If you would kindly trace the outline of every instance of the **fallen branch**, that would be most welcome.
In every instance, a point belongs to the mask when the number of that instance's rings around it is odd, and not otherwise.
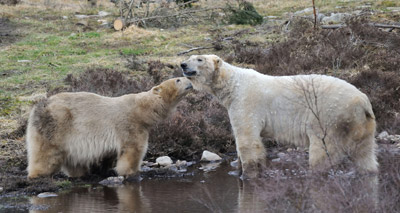
[[[379,28],[385,28],[400,29],[400,25],[392,24],[388,24],[372,23],[368,23],[369,26],[371,26]],[[348,26],[344,24],[337,24],[335,25],[322,25],[321,28],[324,29],[336,29]]]
[[[225,9],[221,7],[215,7],[213,8],[207,8],[203,9],[186,11],[174,14],[168,15],[164,15],[156,16],[141,18],[134,18],[126,20],[124,19],[119,19],[115,20],[114,23],[114,27],[115,25],[116,27],[115,22],[116,21],[118,22],[117,26],[119,26],[124,25],[121,27],[115,28],[115,30],[120,30],[130,25],[130,24],[142,22],[147,20],[156,19],[160,19],[172,17],[180,16],[194,13],[208,11],[210,10]]]
[[[188,50],[180,52],[177,54],[178,56],[186,54],[193,51],[205,49],[211,49],[215,47],[194,47],[196,48],[192,48]]]

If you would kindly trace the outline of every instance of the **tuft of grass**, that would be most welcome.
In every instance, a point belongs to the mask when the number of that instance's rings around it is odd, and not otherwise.
[[[56,181],[55,184],[56,186],[64,189],[69,188],[72,186],[72,182],[68,180],[62,180],[60,181]]]

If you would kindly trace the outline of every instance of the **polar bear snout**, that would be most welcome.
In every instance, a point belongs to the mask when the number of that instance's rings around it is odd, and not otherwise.
[[[181,63],[181,66],[183,73],[184,76],[187,77],[193,76],[197,74],[197,71],[193,70],[190,68],[189,68],[187,63]]]

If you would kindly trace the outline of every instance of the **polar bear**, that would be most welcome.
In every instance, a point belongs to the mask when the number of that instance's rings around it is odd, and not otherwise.
[[[244,177],[252,178],[258,176],[260,168],[266,166],[266,153],[262,143],[261,137],[271,138],[283,143],[289,143],[309,148],[309,165],[314,170],[323,170],[330,166],[339,164],[346,158],[354,162],[358,170],[364,172],[376,172],[378,168],[375,151],[377,146],[374,140],[375,128],[375,119],[370,102],[366,95],[350,84],[337,78],[323,75],[303,75],[275,77],[261,74],[254,70],[241,68],[231,65],[214,55],[194,55],[181,63],[182,72],[192,83],[194,89],[205,91],[215,96],[228,111],[229,116],[236,142],[236,148]]]
[[[188,79],[182,77],[168,80],[146,92],[125,95],[118,97],[106,97],[87,92],[61,93],[53,96],[35,105],[32,110],[29,118],[27,130],[28,169],[28,178],[35,178],[41,176],[50,175],[60,170],[72,177],[79,177],[88,172],[89,166],[98,164],[103,158],[112,155],[118,156],[115,170],[119,175],[128,176],[137,174],[148,146],[149,130],[157,122],[167,117],[181,99],[191,90],[192,86]]]

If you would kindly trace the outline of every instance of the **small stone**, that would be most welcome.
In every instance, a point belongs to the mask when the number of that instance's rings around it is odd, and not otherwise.
[[[168,166],[172,164],[173,162],[170,157],[166,156],[161,156],[163,157],[159,157],[156,159],[156,163],[157,163],[161,166]]]
[[[222,158],[216,154],[208,151],[206,149],[205,152],[204,150],[201,158],[201,161],[217,161],[222,160]]]
[[[239,165],[239,161],[237,158],[237,160],[230,162],[230,165],[233,167],[237,168]]]
[[[37,197],[42,198],[55,197],[59,196],[57,194],[50,192],[45,192],[38,194]]]
[[[28,63],[32,61],[30,60],[19,60],[16,62],[21,63]]]
[[[147,172],[152,170],[153,169],[149,167],[145,165],[146,166],[142,166],[141,169],[142,172]]]
[[[288,148],[287,151],[288,152],[292,152],[294,150],[292,148]]]
[[[216,168],[218,168],[220,166],[221,162],[213,162],[209,163],[201,164],[201,167],[198,169],[205,171],[203,172],[208,172],[216,170]]]
[[[274,162],[278,162],[282,159],[278,158],[274,158],[276,159],[273,159],[270,161]]]
[[[188,163],[187,161],[187,165],[186,163],[187,167],[189,167],[193,165],[197,163],[194,161],[189,161]]]
[[[104,11],[99,11],[98,14],[98,16],[103,17],[107,16],[111,13]]]
[[[280,152],[276,155],[280,158],[282,158],[286,156],[286,154],[282,152]]]
[[[3,187],[0,187],[0,193],[3,192]]]
[[[177,160],[175,164],[176,164],[177,167],[187,167],[187,161],[184,160],[180,161],[182,160]]]
[[[61,18],[65,19],[68,19],[68,16],[64,16]]]
[[[387,138],[389,135],[387,131],[385,131],[381,132],[378,136],[378,139],[384,140],[387,139]]]
[[[124,178],[123,176],[119,176],[117,177],[108,177],[108,178],[103,180],[99,182],[99,184],[106,185],[119,185],[123,184]]]

